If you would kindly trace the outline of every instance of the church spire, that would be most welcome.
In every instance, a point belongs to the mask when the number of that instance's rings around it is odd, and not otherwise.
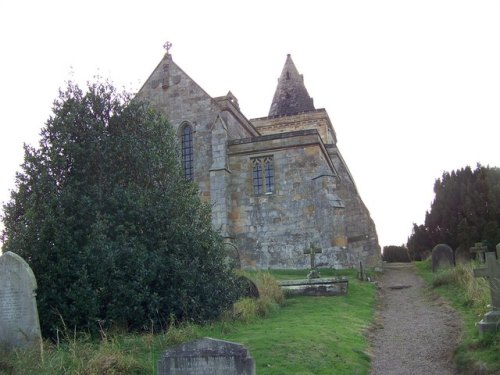
[[[303,112],[311,111],[315,110],[312,97],[310,97],[304,84],[303,76],[299,74],[297,69],[291,58],[289,53],[280,77],[278,80],[278,85],[274,95],[273,101],[269,112],[269,116],[276,116],[291,115]]]

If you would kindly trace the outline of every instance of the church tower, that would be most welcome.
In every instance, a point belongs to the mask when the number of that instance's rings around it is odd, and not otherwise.
[[[337,228],[333,237],[329,242],[336,251],[336,256],[343,259],[343,264],[355,264],[359,261],[372,266],[380,263],[380,250],[375,225],[366,206],[363,202],[356,187],[354,179],[338,147],[336,133],[325,109],[316,109],[304,83],[304,78],[297,69],[289,53],[280,76],[270,109],[268,117],[254,119],[250,120],[262,135],[267,135],[281,133],[307,131],[315,130],[319,135],[324,148],[333,167],[333,174],[326,173],[318,178],[325,180],[335,178],[329,185],[334,187],[332,192],[337,200],[337,206],[342,206],[341,210],[337,209],[329,210],[318,223],[334,221],[343,228]]]

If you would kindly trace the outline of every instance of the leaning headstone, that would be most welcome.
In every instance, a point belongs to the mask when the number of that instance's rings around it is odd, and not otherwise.
[[[445,244],[438,244],[433,248],[432,253],[432,272],[436,272],[438,268],[445,267],[453,266],[454,264],[453,251],[451,247]]]
[[[36,296],[35,292],[37,288],[36,280],[30,267],[21,257],[11,252],[7,252],[0,256],[0,349],[8,351],[17,348],[23,348],[32,347],[38,349],[41,343],[41,336],[39,320],[36,302]]]
[[[480,333],[489,332],[495,332],[500,331],[500,265],[496,259],[496,254],[492,252],[486,252],[486,268],[474,269],[474,277],[484,277],[488,280],[491,294],[492,310],[485,314],[483,319],[478,323],[479,331]]]
[[[237,343],[209,338],[205,338],[183,344],[165,351],[158,363],[158,375],[218,375],[222,374],[227,375],[255,375],[256,373],[254,360],[250,355],[249,351],[242,345]]]

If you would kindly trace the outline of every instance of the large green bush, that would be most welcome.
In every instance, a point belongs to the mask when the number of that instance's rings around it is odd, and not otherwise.
[[[216,317],[236,299],[236,290],[232,270],[227,266],[221,238],[211,227],[210,208],[200,201],[197,186],[184,179],[178,158],[178,148],[174,131],[162,116],[143,103],[135,102],[106,83],[91,84],[85,92],[71,82],[54,103],[53,114],[42,130],[39,148],[25,146],[25,160],[16,178],[16,188],[4,209],[3,251],[13,251],[24,257],[33,269],[38,282],[38,302],[40,318],[44,333],[53,336],[58,329],[94,330],[115,325],[132,329],[164,325],[170,316],[198,321]]]

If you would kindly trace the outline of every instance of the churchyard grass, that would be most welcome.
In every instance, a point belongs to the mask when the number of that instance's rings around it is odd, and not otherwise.
[[[183,342],[206,336],[240,343],[246,346],[256,361],[257,375],[285,374],[368,374],[370,369],[369,343],[364,333],[372,322],[375,302],[375,288],[373,284],[360,282],[355,279],[355,270],[340,272],[351,279],[347,296],[327,297],[296,297],[286,299],[281,308],[270,308],[264,318],[259,315],[244,321],[228,316],[220,321],[202,326],[191,324],[177,324],[173,320],[167,332],[154,332],[139,335],[102,332],[101,340],[92,340],[86,335],[66,332],[64,342],[58,345],[46,343],[42,362],[39,355],[19,351],[0,358],[0,374],[41,374],[155,374],[157,361],[166,348]],[[308,271],[272,271],[278,279],[304,278]],[[323,270],[321,276],[338,276],[339,272]],[[250,277],[258,275],[251,272]]]
[[[454,356],[459,369],[467,373],[500,373],[500,334],[480,337],[476,324],[488,310],[487,306],[490,302],[488,284],[484,278],[474,278],[472,270],[481,266],[476,263],[460,264],[453,268],[441,269],[436,273],[432,272],[430,261],[415,262],[419,273],[435,292],[444,298],[460,315],[463,321],[463,328],[461,341]]]

